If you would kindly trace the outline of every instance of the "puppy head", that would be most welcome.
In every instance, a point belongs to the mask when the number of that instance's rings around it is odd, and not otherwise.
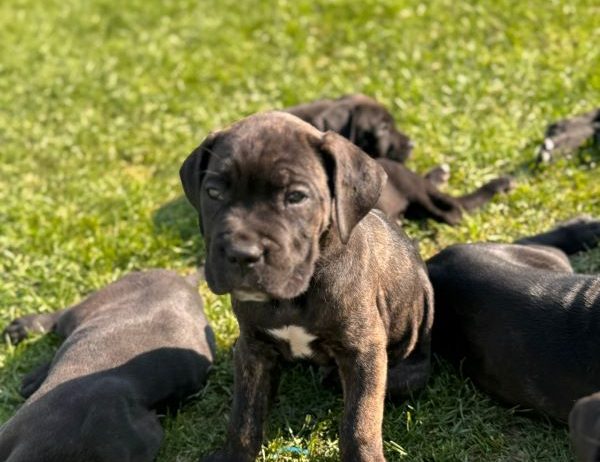
[[[350,140],[371,156],[376,158],[383,157],[402,162],[410,156],[413,146],[408,136],[396,129],[394,119],[386,108],[373,99],[362,95],[352,95],[339,99],[335,105],[322,113],[315,123],[320,129],[335,131]]]
[[[354,227],[376,203],[385,181],[385,173],[381,167],[350,142],[334,133],[323,133],[292,115],[278,111],[251,116],[222,131],[211,134],[185,161],[180,171],[186,197],[198,211],[206,246],[206,275],[209,286],[216,293],[230,292],[238,299],[244,301],[261,301],[293,298],[307,289],[320,253],[320,238],[332,225],[344,244],[348,241]]]

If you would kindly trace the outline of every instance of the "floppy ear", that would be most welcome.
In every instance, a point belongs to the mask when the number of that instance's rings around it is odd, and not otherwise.
[[[206,139],[186,158],[181,167],[179,173],[184,192],[188,200],[199,213],[200,211],[200,200],[201,186],[211,155],[211,149],[217,137],[218,132],[208,134]]]
[[[348,242],[353,229],[358,223],[376,204],[387,179],[386,173],[378,163],[351,142],[334,132],[328,131],[323,135],[320,149],[323,154],[334,201],[335,219],[341,240],[344,244]]]
[[[321,131],[325,132],[330,130],[337,133],[353,142],[355,141],[356,137],[354,110],[352,107],[342,104],[337,104],[316,117],[314,121],[316,127]]]

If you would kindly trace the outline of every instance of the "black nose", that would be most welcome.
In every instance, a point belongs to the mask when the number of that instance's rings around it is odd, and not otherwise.
[[[259,262],[262,258],[264,254],[264,250],[259,245],[255,243],[240,242],[231,244],[225,251],[226,258],[231,263],[236,263],[248,266]]]

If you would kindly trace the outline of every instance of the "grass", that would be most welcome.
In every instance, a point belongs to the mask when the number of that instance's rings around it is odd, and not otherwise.
[[[600,102],[600,9],[594,0],[563,2],[554,0],[457,2],[452,0],[414,1],[262,0],[182,1],[175,2],[95,0],[7,0],[0,7],[0,329],[16,316],[58,309],[131,270],[152,267],[189,268],[202,256],[203,248],[192,211],[182,199],[177,173],[180,163],[207,132],[250,113],[322,97],[360,91],[375,96],[391,109],[400,125],[417,143],[411,166],[421,171],[443,161],[454,166],[449,191],[465,192],[502,172],[515,172],[519,187],[453,228],[433,223],[407,225],[409,233],[420,240],[425,257],[451,243],[480,240],[504,241],[546,229],[557,221],[585,212],[600,217],[600,186],[597,153],[558,162],[535,172],[528,167],[547,122],[588,109]],[[388,461],[571,461],[566,428],[497,405],[441,362],[424,393],[398,407],[386,407],[384,437]],[[342,398],[320,388],[312,370],[298,365],[285,374],[277,404],[271,415],[260,460],[332,461],[338,457],[337,428]],[[216,297],[203,288],[208,314],[218,334],[218,362],[206,388],[176,416],[164,418],[167,436],[158,461],[191,461],[222,444],[231,395],[231,347],[237,331],[227,297]],[[35,337],[16,348],[0,345],[0,422],[9,418],[22,402],[17,392],[21,376],[39,362],[51,356],[59,341],[54,338]],[[599,272],[600,251],[581,256],[576,263],[581,270]]]

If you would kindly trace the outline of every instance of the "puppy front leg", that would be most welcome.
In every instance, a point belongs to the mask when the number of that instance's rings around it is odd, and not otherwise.
[[[228,429],[228,438],[224,449],[202,460],[206,462],[253,462],[257,456],[262,442],[264,422],[266,418],[270,402],[276,391],[279,376],[277,356],[272,348],[262,348],[262,344],[253,339],[249,341],[242,333],[235,346],[234,355],[234,394],[232,411]]]
[[[346,462],[384,462],[382,435],[382,427],[387,368],[387,352],[384,344],[372,344],[358,351],[350,352],[346,351],[340,354],[336,358],[342,380],[344,395],[344,411],[340,435],[340,443],[341,461]]]

